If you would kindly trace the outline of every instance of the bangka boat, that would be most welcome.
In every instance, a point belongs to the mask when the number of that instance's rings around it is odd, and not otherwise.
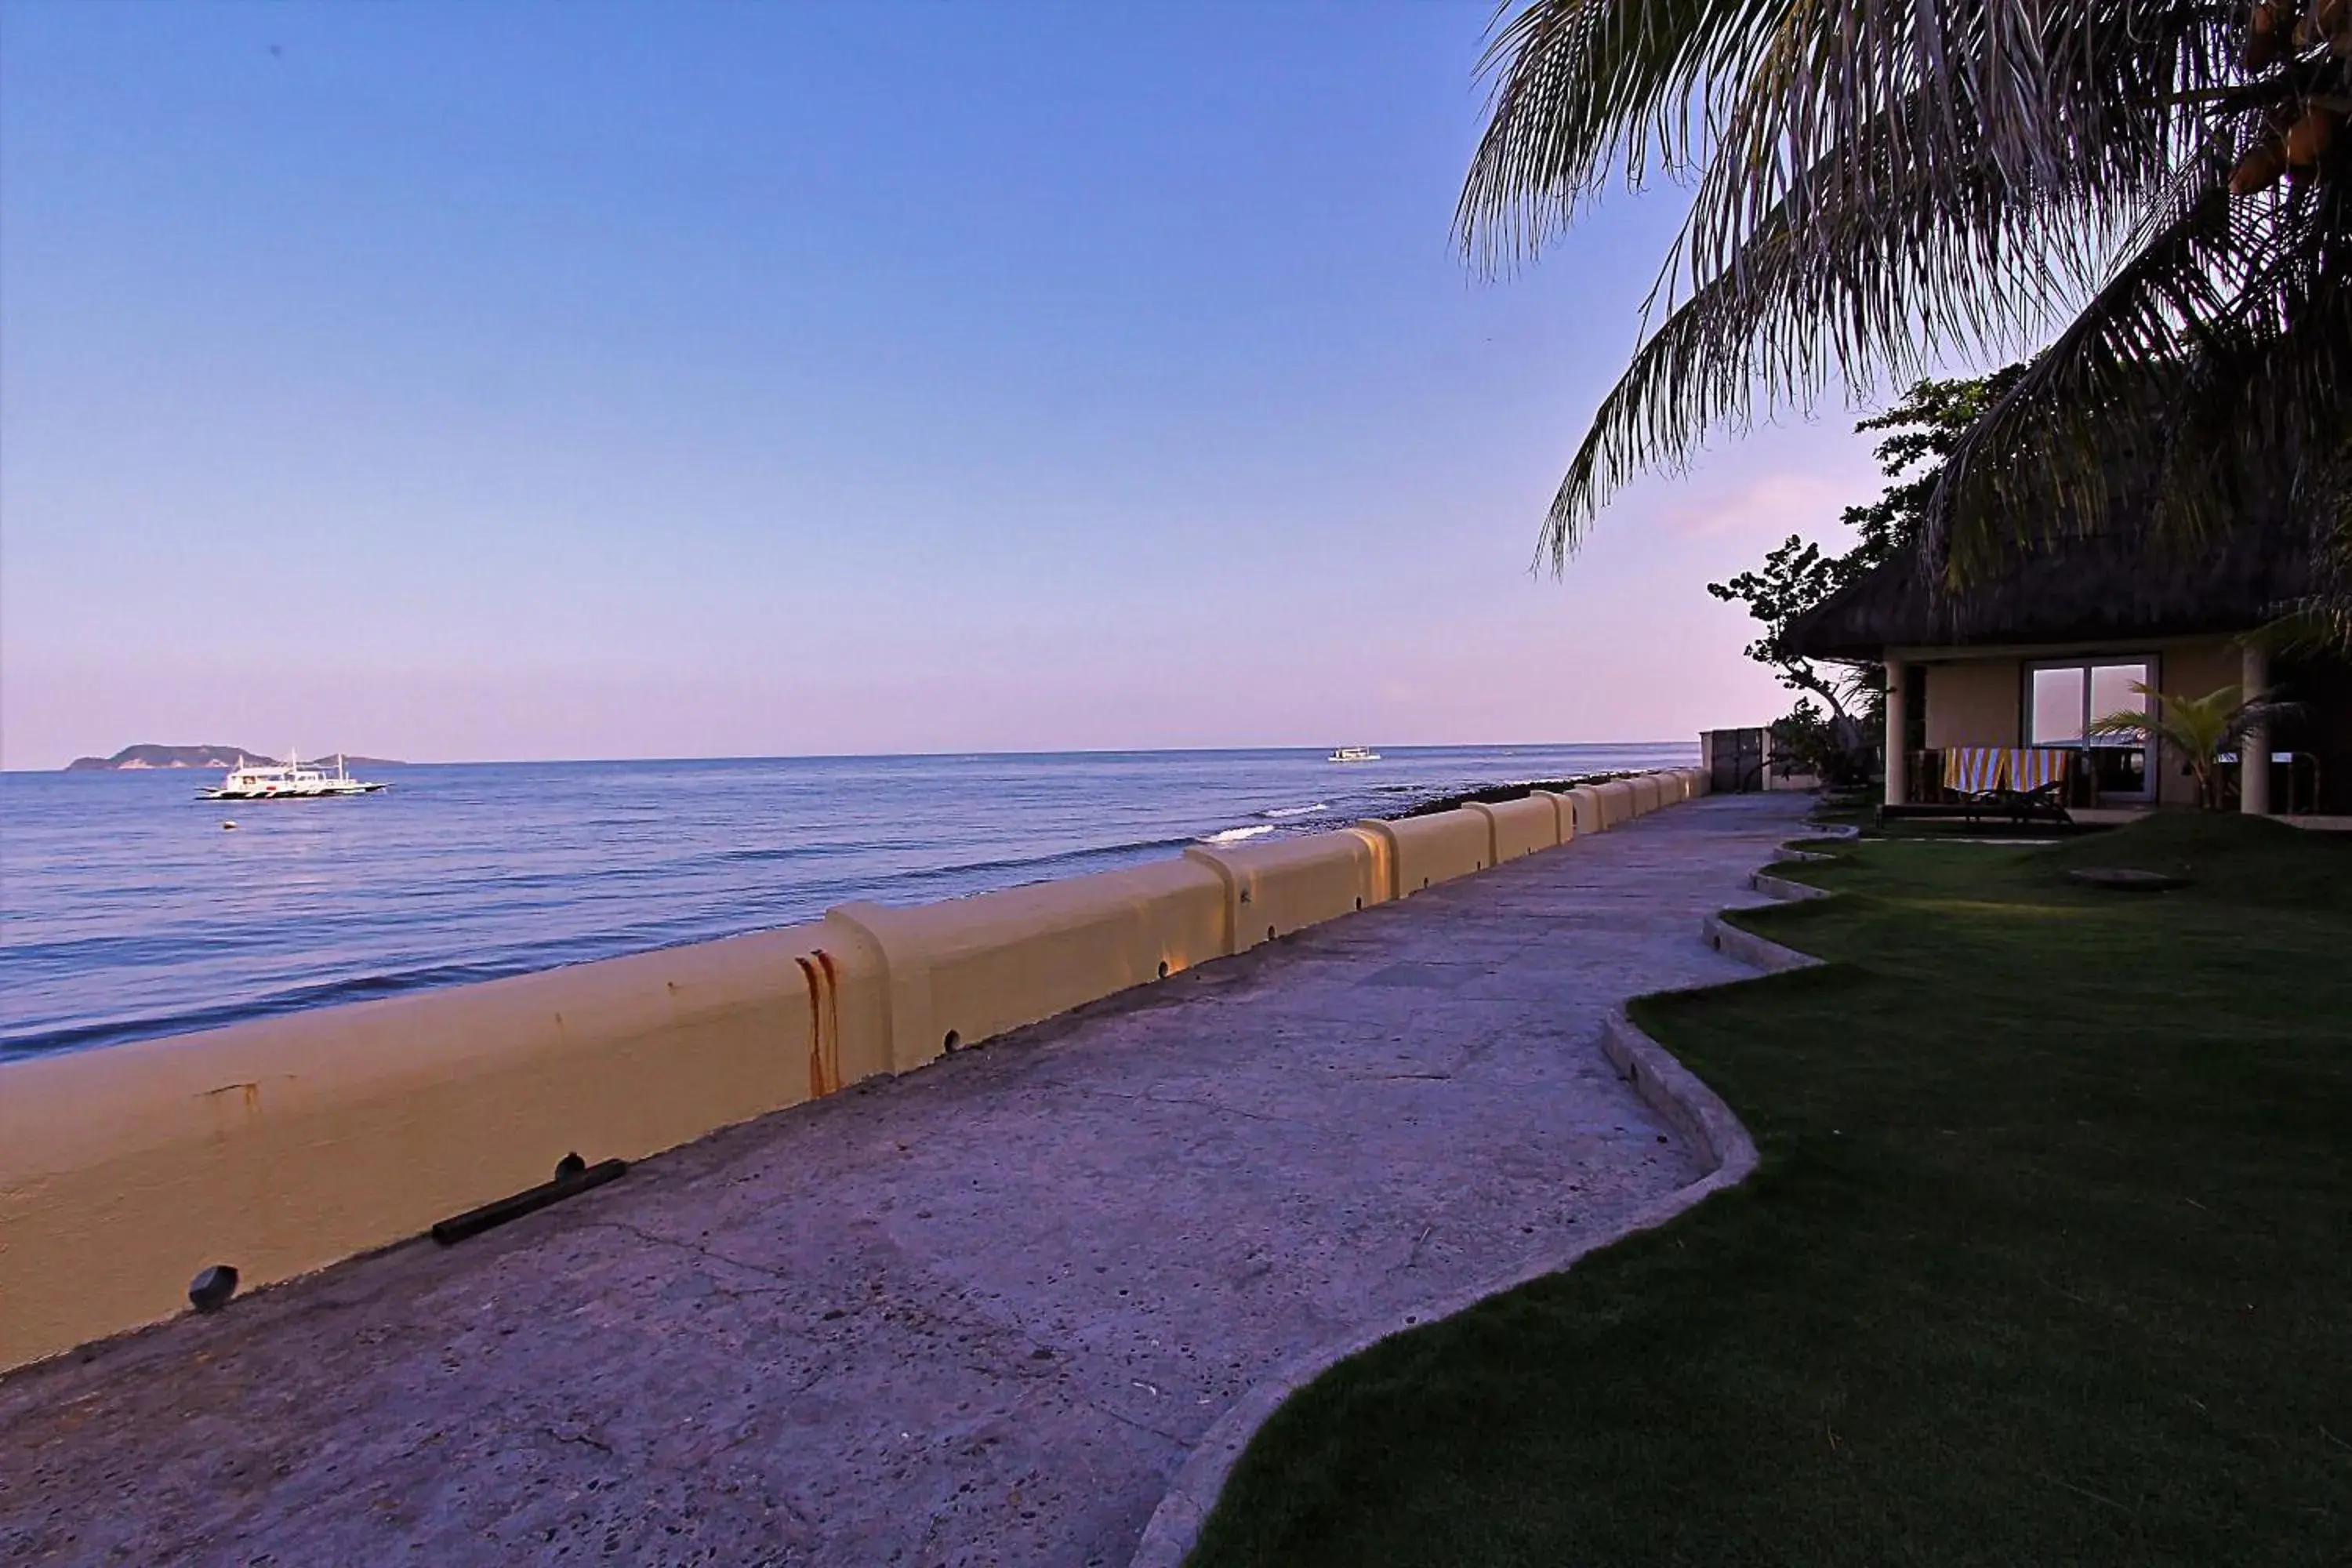
[[[1380,753],[1369,747],[1347,746],[1334,750],[1327,758],[1328,762],[1336,763],[1372,762],[1381,760]]]
[[[287,763],[248,764],[242,756],[221,785],[199,791],[200,798],[210,800],[312,799],[377,793],[388,787],[385,784],[351,778],[344,759],[338,754],[332,773],[317,766],[305,766],[290,750]]]

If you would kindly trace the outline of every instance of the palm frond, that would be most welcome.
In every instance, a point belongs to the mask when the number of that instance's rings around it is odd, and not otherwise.
[[[1657,323],[1601,407],[1552,502],[1538,550],[1557,570],[1607,497],[1642,468],[1679,467],[1711,431],[1741,429],[1761,410],[1811,405],[1835,379],[1861,392],[1946,356],[2006,356],[2059,316],[2078,316],[1989,414],[1937,494],[1933,553],[1948,569],[1966,569],[1997,533],[2076,530],[2108,515],[2108,474],[2128,465],[2152,475],[2166,528],[2192,540],[2249,504],[2249,473],[2294,497],[2290,510],[2342,524],[2352,439],[2340,388],[2351,383],[2352,154],[2339,144],[2328,174],[2278,197],[2232,203],[2221,195],[2247,161],[2293,160],[2288,127],[2341,124],[2352,85],[2341,51],[2324,38],[2250,68],[2240,60],[2247,13],[2234,0],[1538,0],[1497,25],[1483,68],[1494,79],[1493,112],[1456,209],[1463,245],[1489,267],[1530,254],[1612,184],[1670,175],[1693,185],[1692,207],[1650,300]]]
[[[1805,233],[1818,212],[1830,219],[1824,236],[1852,233],[1847,215],[1901,201],[1922,185],[1942,192],[1945,224],[1962,235],[1983,215],[1983,192],[1997,189],[2002,208],[2047,208],[2047,247],[2077,268],[2095,265],[2108,222],[2164,179],[2172,115],[2161,106],[2211,47],[2217,32],[2198,8],[2150,6],[2141,0],[2069,5],[2026,0],[1846,0],[1790,5],[1775,37],[1730,102],[1686,237],[1686,267],[1696,279],[1729,268],[1748,238],[1783,209]],[[1934,232],[1911,235],[1912,243],[1934,243]]]
[[[2352,255],[2337,256],[2346,192],[2331,182],[2308,197],[2244,199],[2231,195],[2227,178],[2242,143],[2224,132],[2182,171],[2130,257],[1956,448],[1929,502],[1924,562],[1958,583],[1987,568],[2009,548],[2041,536],[2096,531],[2113,522],[2117,478],[2126,479],[2156,542],[2190,548],[2252,512],[2317,537],[2344,528],[2346,454],[2352,453],[2352,405],[2337,389],[2352,383]]]
[[[1931,496],[1925,521],[1923,561],[1961,581],[1989,564],[2000,547],[2062,534],[2094,531],[2110,515],[2112,477],[2146,472],[2160,414],[2185,378],[2183,332],[2218,312],[2231,291],[2216,276],[2216,265],[2229,265],[2248,215],[2226,190],[2226,162],[2214,157],[2202,169],[2202,178],[2179,181],[2171,207],[2132,258],[1993,404],[1953,451]]]
[[[1464,244],[1493,267],[1529,256],[1618,177],[1637,189],[1654,174],[1685,173],[1700,161],[1712,99],[1745,75],[1745,62],[1777,26],[1790,0],[1541,0],[1495,27],[1479,71],[1493,81],[1487,126],[1475,156],[1457,207],[1456,230]]]
[[[1748,239],[1778,221],[1806,233],[1813,212],[1833,213],[1924,181],[1960,197],[1990,171],[2011,192],[2095,191],[2115,210],[2162,180],[2179,93],[2206,77],[2227,39],[2225,6],[2118,0],[1539,0],[1497,28],[1483,66],[1493,79],[1492,110],[1456,210],[1465,246],[1491,264],[1528,255],[1617,178],[1636,189],[1655,174],[1706,174],[1686,239],[1686,271],[1701,281],[1730,266]],[[1884,156],[1845,155],[1874,139]]]
[[[1813,216],[1811,233],[1800,232],[1794,213],[1777,214],[1744,247],[1738,264],[1701,284],[1648,336],[1600,407],[1553,500],[1538,554],[1559,570],[1598,510],[1623,484],[1646,468],[1679,468],[1711,431],[1745,429],[1759,407],[1809,406],[1836,376],[1856,381],[1866,364],[1902,378],[1924,373],[1943,351],[2009,342],[2005,317],[2023,310],[2021,295],[2053,299],[2063,287],[2040,247],[2042,215],[2023,207],[2006,208],[1996,177],[1988,174],[1967,195],[1983,219],[1964,232],[1926,244],[1911,242],[1942,226],[1949,191],[1931,180],[1895,186],[1882,198]],[[1998,301],[1978,284],[1987,276],[2007,276],[2013,288]]]

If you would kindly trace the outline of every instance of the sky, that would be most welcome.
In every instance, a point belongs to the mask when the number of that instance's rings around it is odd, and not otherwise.
[[[1674,190],[1616,200],[1514,277],[1474,273],[1451,239],[1453,205],[1482,121],[1485,0],[1429,4],[284,5],[0,0],[0,766],[45,769],[139,742],[347,751],[419,761],[1671,739],[1769,719],[1789,697],[1740,654],[1752,625],[1704,591],[1795,530],[1822,537],[1879,481],[1846,405],[1717,443],[1691,475],[1643,480],[1617,500],[1563,576],[1530,571],[1539,519],[1582,427],[1639,338],[1641,303],[1681,212]]]

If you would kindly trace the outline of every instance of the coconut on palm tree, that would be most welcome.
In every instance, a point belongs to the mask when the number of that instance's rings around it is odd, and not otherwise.
[[[2316,554],[2352,547],[2352,5],[2344,0],[1535,0],[1501,23],[1491,42],[1494,106],[1458,208],[1464,242],[1490,265],[1514,262],[1575,221],[1607,186],[1667,177],[1691,187],[1692,210],[1658,279],[1655,323],[1587,430],[1552,504],[1542,542],[1556,567],[1613,490],[1643,468],[1681,464],[1707,433],[1782,403],[1808,404],[1837,381],[1858,389],[1925,375],[1944,361],[2039,352],[1951,455],[1927,512],[1928,556],[1956,576],[2032,535],[2112,527],[2116,477],[2128,476],[2134,516],[2190,542],[2252,510],[2284,521]]]

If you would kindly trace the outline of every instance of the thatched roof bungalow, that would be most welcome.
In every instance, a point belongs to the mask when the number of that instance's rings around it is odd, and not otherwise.
[[[2352,667],[2336,659],[2273,658],[2244,638],[2312,588],[2308,553],[2274,530],[2245,529],[2189,553],[2122,533],[2042,542],[1961,592],[1945,591],[1906,556],[1880,568],[1797,622],[1789,639],[1792,650],[1815,658],[1885,664],[1889,679],[1888,802],[1933,801],[1942,792],[1948,753],[1957,748],[2047,749],[2074,752],[2074,805],[2192,804],[2195,791],[2178,758],[2139,742],[2085,742],[2091,719],[2139,705],[2129,686],[2140,680],[2168,694],[2202,696],[2224,685],[2274,691],[2303,705],[2303,714],[2267,738],[2273,765],[2232,786],[2243,810],[2352,813]]]

